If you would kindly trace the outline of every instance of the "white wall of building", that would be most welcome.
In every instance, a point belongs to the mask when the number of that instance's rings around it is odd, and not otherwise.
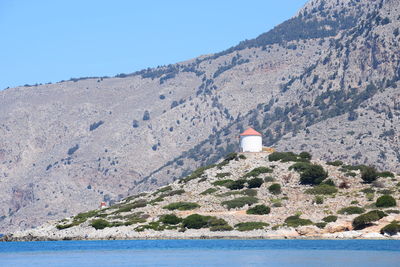
[[[246,136],[241,136],[240,139],[240,144],[241,152],[261,152],[262,150],[262,137],[260,136],[253,135],[250,135]]]

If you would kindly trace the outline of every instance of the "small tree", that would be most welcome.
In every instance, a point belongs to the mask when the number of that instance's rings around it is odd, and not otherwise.
[[[324,170],[322,166],[317,164],[312,164],[302,172],[300,176],[300,180],[301,184],[317,185],[321,183],[322,181],[328,177],[328,173]]]
[[[378,173],[374,167],[366,167],[361,170],[361,176],[362,180],[366,183],[371,183],[375,181],[378,177]]]
[[[271,193],[277,195],[281,193],[281,188],[280,184],[274,183],[276,184],[272,184],[268,189]]]

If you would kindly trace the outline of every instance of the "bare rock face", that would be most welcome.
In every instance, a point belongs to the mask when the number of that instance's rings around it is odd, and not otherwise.
[[[264,145],[276,146],[279,150],[310,151],[325,160],[344,159],[350,163],[374,164],[383,169],[399,171],[400,147],[398,132],[400,106],[398,89],[400,77],[399,38],[399,0],[384,1],[318,0],[309,2],[296,16],[265,34],[222,52],[162,67],[114,77],[82,78],[50,84],[12,88],[0,92],[0,231],[4,232],[36,226],[48,220],[56,219],[98,206],[100,202],[114,203],[127,195],[154,188],[180,178],[199,166],[217,161],[222,156],[238,148],[236,135],[249,124],[264,135]]]

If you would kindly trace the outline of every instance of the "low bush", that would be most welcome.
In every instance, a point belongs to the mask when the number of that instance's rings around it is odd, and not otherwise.
[[[392,221],[391,223],[385,226],[380,230],[381,234],[395,235],[399,233],[400,231],[400,223],[396,221]]]
[[[248,196],[254,197],[257,196],[257,190],[253,189],[243,189],[245,190],[241,191],[242,194]]]
[[[306,170],[306,169],[310,167],[311,164],[308,162],[297,162],[295,163],[288,168],[288,170],[293,170],[301,173],[302,172]]]
[[[314,223],[311,220],[307,219],[301,219],[299,215],[295,215],[293,216],[289,216],[289,217],[285,219],[285,224],[289,227],[295,227],[308,225],[312,225]]]
[[[199,194],[202,195],[206,195],[214,193],[218,191],[218,189],[214,188],[209,188],[207,189],[201,193]]]
[[[177,189],[179,190],[175,190],[168,192],[163,193],[159,196],[162,197],[167,197],[177,195],[181,195],[186,192],[182,189]]]
[[[339,167],[337,166],[342,166],[343,164],[343,162],[339,160],[334,161],[328,162],[327,161],[327,165],[335,166]]]
[[[269,192],[273,194],[277,195],[281,194],[281,185],[276,183],[268,187]]]
[[[316,204],[320,204],[318,205],[323,204],[324,200],[325,199],[321,196],[317,195],[316,197],[315,195],[314,203]]]
[[[326,222],[318,222],[320,223],[315,223],[315,227],[316,226],[321,229],[325,228],[327,224]]]
[[[208,217],[197,214],[192,214],[183,219],[182,224],[185,227],[191,229],[200,229],[207,226],[208,222]]]
[[[301,172],[300,177],[300,184],[316,185],[320,184],[322,181],[328,177],[328,173],[324,170],[322,166],[317,164],[312,164],[307,168]]]
[[[283,161],[281,162],[299,161],[299,156],[292,152],[272,152],[268,157],[269,161]]]
[[[228,209],[239,208],[244,207],[242,206],[248,205],[250,206],[258,202],[258,199],[255,197],[240,197],[232,200],[221,202],[222,205],[227,206]]]
[[[172,187],[170,186],[167,186],[163,187],[154,192],[152,195],[156,195],[160,193],[165,193],[163,192],[171,191],[172,189]]]
[[[385,178],[389,177],[393,178],[395,177],[394,173],[393,173],[389,171],[386,171],[378,173],[378,177],[382,177]]]
[[[267,167],[259,167],[255,168],[244,176],[245,178],[252,177],[257,177],[261,174],[268,173],[272,173],[273,171],[273,170]]]
[[[305,160],[310,161],[312,157],[312,155],[308,152],[301,152],[299,155],[300,158]]]
[[[379,197],[376,202],[376,207],[383,207],[383,208],[396,206],[396,201],[392,196],[388,195],[384,195],[380,197]]]
[[[96,219],[91,222],[91,226],[97,230],[107,228],[105,227],[109,227],[111,226],[109,222],[103,219]]]
[[[325,184],[321,184],[319,185],[309,189],[305,190],[305,193],[309,194],[320,195],[328,195],[333,194],[338,192],[337,188],[333,186]]]
[[[231,161],[234,160],[238,160],[239,158],[238,159],[238,154],[234,152],[232,152],[225,156],[224,160],[220,163],[218,165],[219,168],[221,168],[226,165]]]
[[[165,224],[174,225],[179,224],[182,220],[182,219],[178,217],[174,214],[165,214],[160,217],[160,222],[164,223]]]
[[[362,180],[366,183],[371,183],[375,181],[378,177],[378,173],[374,167],[363,167],[361,171],[361,176]]]
[[[251,179],[247,181],[248,187],[249,188],[257,188],[262,187],[260,186],[264,183],[263,179],[259,178],[256,177],[256,178]]]
[[[138,200],[132,203],[125,204],[117,206],[116,204],[116,207],[120,207],[115,211],[113,212],[114,214],[117,213],[128,212],[134,209],[144,207],[147,205],[147,201],[142,199],[140,200]]]
[[[216,186],[228,186],[234,182],[233,180],[229,179],[224,179],[226,180],[221,180],[213,182],[212,184]]]
[[[243,189],[246,182],[246,180],[242,179],[238,179],[240,180],[236,180],[228,184],[226,184],[226,187],[232,190],[238,190]]]
[[[260,215],[262,215],[269,214],[271,209],[268,207],[264,205],[257,205],[251,208],[246,211],[247,214]]]
[[[332,222],[336,222],[338,218],[338,217],[334,215],[329,215],[331,216],[328,216],[322,219],[323,221],[327,223]]]
[[[336,186],[333,180],[331,179],[326,179],[320,184],[325,184],[328,185],[336,187],[334,186]]]
[[[199,168],[194,171],[188,176],[184,178],[179,181],[181,183],[186,183],[194,179],[201,178],[199,177],[203,176],[205,171],[211,168],[215,167],[215,165],[210,165],[208,166],[204,166]]]
[[[364,228],[369,226],[374,222],[379,220],[385,216],[387,215],[383,212],[378,210],[374,210],[367,213],[360,215],[355,218],[354,219],[352,223],[354,229],[357,230],[364,229]]]
[[[222,178],[233,175],[229,172],[224,172],[226,173],[217,173],[216,176],[218,178]]]
[[[163,207],[164,209],[173,210],[192,210],[197,208],[200,207],[197,203],[187,202],[173,202],[175,203],[171,203]]]
[[[203,228],[210,227],[210,231],[229,231],[233,229],[225,220],[211,216],[204,216],[197,214],[192,214],[183,219],[182,223],[183,227],[185,227],[189,229],[199,229]]]
[[[354,206],[351,206],[343,208],[338,211],[339,214],[348,215],[357,214],[361,214],[365,212],[365,209],[364,209],[360,207]]]
[[[259,229],[263,229],[269,225],[268,223],[260,222],[242,222],[244,223],[239,223],[235,225],[235,228],[240,231],[250,231]]]

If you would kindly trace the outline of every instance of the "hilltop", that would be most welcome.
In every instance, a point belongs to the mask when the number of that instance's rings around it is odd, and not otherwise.
[[[308,152],[325,161],[341,160],[353,164],[375,165],[379,170],[399,172],[400,150],[399,135],[400,115],[399,90],[400,70],[399,31],[400,23],[399,0],[360,1],[356,0],[312,0],[293,17],[254,39],[245,41],[224,51],[169,65],[111,77],[93,77],[75,78],[54,84],[28,85],[0,91],[0,232],[10,232],[40,225],[45,221],[58,219],[97,207],[102,200],[111,205],[131,195],[157,188],[186,176],[198,167],[215,163],[228,153],[237,150],[237,133],[250,125],[263,134],[265,144],[281,151]]]
[[[200,168],[185,178],[153,191],[131,196],[107,208],[89,211],[58,221],[54,221],[35,229],[13,233],[2,240],[53,240],[86,239],[137,239],[160,238],[353,238],[399,238],[396,233],[400,231],[400,224],[394,220],[400,220],[399,197],[400,176],[389,172],[377,172],[372,168],[363,165],[357,166],[346,165],[341,161],[327,162],[311,159],[310,153],[275,152],[271,153],[232,153],[215,165]],[[392,226],[384,228],[388,223]]]

